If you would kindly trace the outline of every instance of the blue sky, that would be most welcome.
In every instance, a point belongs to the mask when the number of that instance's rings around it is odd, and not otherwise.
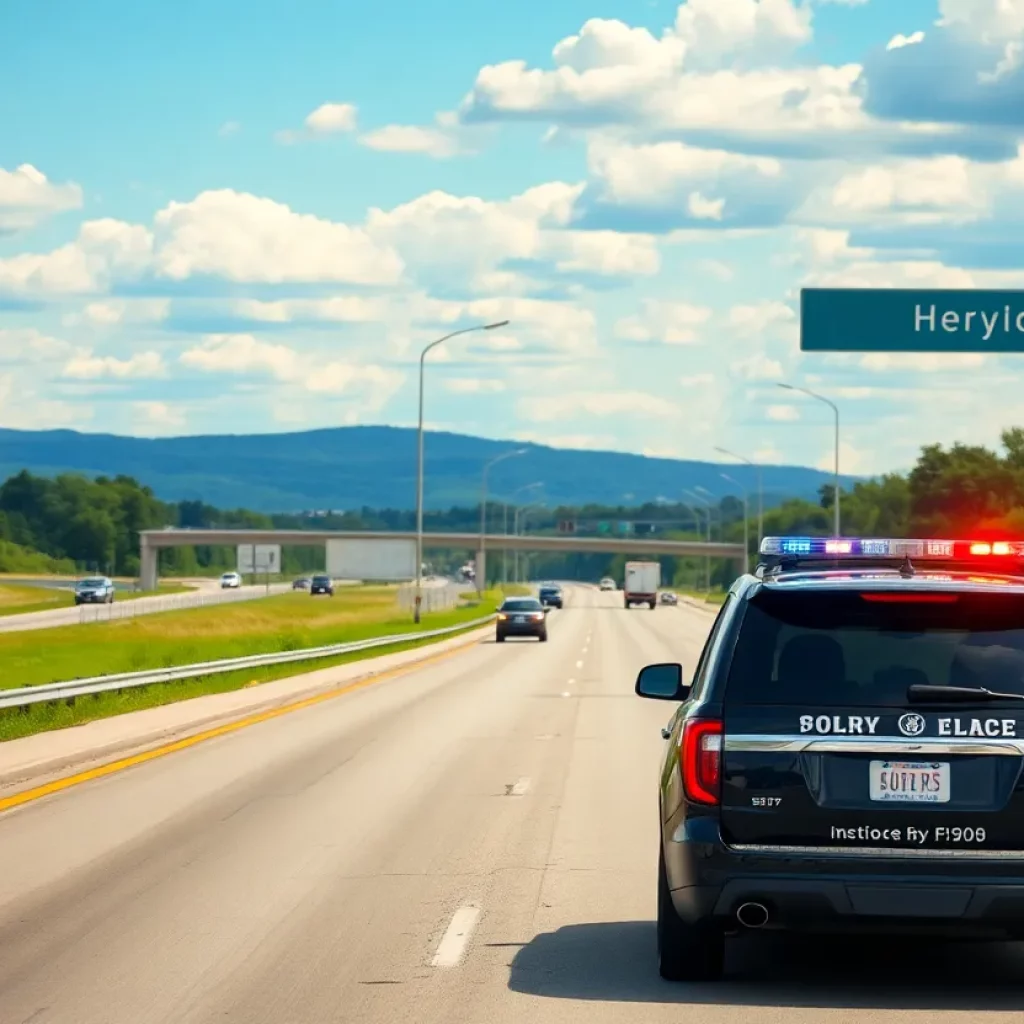
[[[1024,217],[1024,0],[718,0],[481,4],[424,2],[378,6],[308,0],[157,4],[7,0],[0,20],[0,425],[156,435],[291,430],[349,423],[413,423],[419,348],[450,329],[509,318],[507,330],[457,338],[430,356],[427,420],[434,427],[487,436],[708,459],[717,445],[766,461],[828,466],[831,457],[830,410],[779,390],[780,381],[820,390],[842,407],[844,472],[877,472],[909,465],[923,443],[997,443],[1000,429],[1023,421],[1015,357],[801,356],[794,317],[801,285],[1022,288],[1018,240]]]

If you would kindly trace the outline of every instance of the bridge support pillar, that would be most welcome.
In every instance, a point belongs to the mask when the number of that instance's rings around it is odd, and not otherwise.
[[[478,550],[475,555],[475,572],[477,588],[477,592],[481,594],[487,589],[487,575],[486,554],[486,550]]]
[[[158,550],[148,544],[148,539],[144,535],[140,539],[140,583],[142,591],[155,591],[158,587]]]

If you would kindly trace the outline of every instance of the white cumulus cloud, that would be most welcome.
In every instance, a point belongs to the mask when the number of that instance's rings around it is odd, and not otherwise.
[[[73,183],[59,185],[49,181],[46,175],[30,164],[23,164],[11,171],[0,168],[0,235],[32,228],[44,220],[58,213],[78,209],[82,206],[83,198],[81,187]]]
[[[154,265],[159,274],[177,281],[197,275],[213,275],[236,281],[273,283],[288,282],[344,282],[368,285],[396,283],[402,273],[402,262],[395,252],[373,241],[364,230],[291,210],[286,204],[227,189],[205,192],[189,203],[173,202],[158,213],[154,221],[158,241]]]
[[[304,121],[302,130],[284,130],[277,133],[275,137],[279,143],[288,145],[302,140],[352,132],[356,130],[358,113],[355,105],[350,103],[327,102],[323,104],[308,114]]]
[[[385,126],[366,133],[359,138],[360,144],[377,151],[404,153],[420,153],[439,159],[449,158],[460,152],[459,142],[451,135],[437,128],[395,124]]]

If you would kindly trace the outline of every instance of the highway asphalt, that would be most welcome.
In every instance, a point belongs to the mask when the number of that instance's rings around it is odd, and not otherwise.
[[[760,936],[737,942],[728,957],[728,980],[711,985],[674,985],[658,979],[654,954],[655,876],[658,844],[656,777],[670,705],[642,701],[631,693],[637,669],[649,661],[680,660],[692,671],[712,617],[697,607],[624,610],[620,595],[573,588],[565,610],[552,612],[549,642],[487,640],[373,685],[15,808],[0,816],[0,1015],[5,1024],[336,1024],[340,1022],[440,1024],[645,1024],[660,1022],[796,1024],[1022,1020],[1024,957],[1020,946],[858,942],[786,942]]]

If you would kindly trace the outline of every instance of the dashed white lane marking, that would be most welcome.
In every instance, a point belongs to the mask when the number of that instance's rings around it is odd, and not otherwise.
[[[568,681],[568,685],[572,685],[576,682],[575,678],[570,678]]]
[[[521,777],[509,790],[509,796],[523,796],[528,791],[530,784],[530,779],[527,777]]]
[[[561,694],[563,698],[567,698],[571,696],[570,692],[569,691],[565,691]]]
[[[583,661],[581,661],[583,660],[577,661],[576,666],[577,669],[581,669],[583,666]]]
[[[466,905],[457,910],[439,944],[431,963],[432,967],[450,967],[458,965],[462,960],[477,924],[482,910],[476,905]]]

